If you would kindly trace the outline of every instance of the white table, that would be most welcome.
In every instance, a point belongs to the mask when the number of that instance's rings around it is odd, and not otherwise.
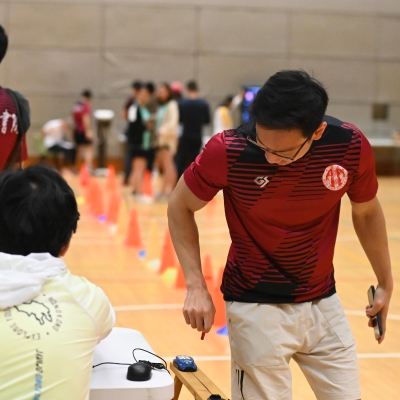
[[[126,375],[128,366],[110,365],[102,365],[93,369],[90,384],[90,400],[171,400],[174,396],[174,382],[169,373],[164,370],[161,371],[153,370],[151,379],[149,381],[139,382],[130,381],[126,379]],[[131,364],[135,362],[132,356],[132,350],[135,348],[142,348],[149,351],[154,352],[141,333],[135,330],[123,328],[114,328],[109,336],[96,346],[94,354],[93,365],[105,362],[114,362],[127,363]],[[147,353],[137,350],[135,354],[136,359],[147,360],[154,362],[160,362],[162,361]]]

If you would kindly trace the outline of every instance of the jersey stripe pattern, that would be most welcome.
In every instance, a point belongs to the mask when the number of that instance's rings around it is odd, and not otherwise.
[[[269,164],[262,150],[247,141],[248,136],[255,140],[255,124],[244,125],[236,130],[226,131],[213,137],[196,160],[185,172],[185,181],[191,191],[202,200],[210,200],[219,190],[223,189],[226,216],[232,243],[228,256],[221,289],[226,301],[235,301],[265,303],[287,303],[311,301],[332,295],[335,291],[333,256],[338,227],[341,198],[346,192],[353,202],[365,202],[373,199],[377,191],[377,183],[373,153],[369,142],[355,126],[327,116],[325,120],[328,124],[322,138],[314,141],[305,156],[287,165]]]

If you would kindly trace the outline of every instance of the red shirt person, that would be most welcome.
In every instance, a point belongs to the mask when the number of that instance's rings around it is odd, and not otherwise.
[[[0,87],[0,171],[4,169],[8,162],[16,145],[18,137],[18,130],[17,109],[14,101],[11,96],[4,88]],[[8,38],[3,27],[0,24],[0,64],[6,53],[8,45]],[[27,159],[27,153],[26,140],[24,135],[21,144],[21,152],[19,152],[16,161],[18,163]]]
[[[346,193],[351,201],[354,229],[375,273],[378,283],[373,306],[366,308],[369,318],[381,312],[383,331],[378,343],[384,341],[387,316],[393,285],[384,216],[376,195],[378,186],[372,149],[368,141],[356,127],[325,115],[329,97],[322,85],[303,71],[281,71],[272,76],[259,91],[253,103],[252,112],[255,122],[218,134],[211,139],[203,151],[186,171],[171,197],[168,213],[171,236],[185,276],[187,291],[183,312],[187,324],[200,331],[208,332],[213,324],[215,309],[202,273],[199,238],[194,213],[205,206],[219,190],[223,190],[225,213],[232,242],[228,256],[221,287],[225,299],[232,363],[232,399],[291,399],[291,374],[289,364],[291,358],[298,363],[318,399],[331,400],[342,399],[357,400],[361,397],[355,341],[335,288],[333,258],[338,226],[341,199]]]
[[[90,116],[91,114],[91,106],[90,104],[86,102],[86,103],[79,102],[74,105],[73,110],[73,115],[75,126],[75,131],[80,134],[85,134],[85,127],[84,120],[85,116]]]
[[[360,203],[370,201],[375,197],[378,188],[372,149],[367,139],[356,127],[327,116],[323,120],[328,124],[321,139],[314,141],[310,149],[301,159],[287,165],[271,164],[263,165],[265,158],[263,152],[249,140],[256,140],[255,123],[247,124],[238,129],[226,131],[215,136],[207,144],[201,156],[185,171],[184,178],[187,186],[196,196],[205,201],[210,201],[220,189],[224,191],[226,216],[232,240],[224,275],[222,290],[226,301],[265,303],[295,303],[315,300],[335,294],[335,285],[332,260],[339,221],[340,199],[346,192],[353,202]],[[213,160],[219,160],[217,169]]]
[[[83,149],[85,162],[90,171],[93,168],[93,133],[91,123],[91,111],[92,113],[91,104],[92,94],[90,90],[84,90],[81,94],[80,100],[73,105],[72,113],[74,124],[74,139],[78,155],[80,150]]]
[[[91,101],[92,95],[89,90],[84,90],[81,95],[81,98],[78,102],[74,104],[72,112],[75,127],[74,128],[74,135],[76,144],[88,144],[92,143],[90,118],[91,116]]]

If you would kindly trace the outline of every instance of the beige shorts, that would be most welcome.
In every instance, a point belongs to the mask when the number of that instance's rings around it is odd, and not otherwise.
[[[226,307],[232,362],[232,400],[292,400],[291,375],[289,363],[292,358],[296,361],[303,372],[318,399],[323,400],[354,400],[361,399],[361,394],[355,342],[338,296],[335,294],[328,298],[299,304],[269,304],[226,302]]]

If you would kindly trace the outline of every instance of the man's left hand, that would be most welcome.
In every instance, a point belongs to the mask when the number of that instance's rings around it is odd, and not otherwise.
[[[368,324],[369,327],[373,327],[373,322],[371,318],[375,316],[379,311],[381,315],[382,330],[382,334],[377,343],[381,344],[385,337],[386,327],[386,323],[388,311],[392,290],[385,289],[385,288],[379,285],[376,290],[374,298],[374,302],[373,306],[367,305],[366,308],[366,314],[369,319]]]

